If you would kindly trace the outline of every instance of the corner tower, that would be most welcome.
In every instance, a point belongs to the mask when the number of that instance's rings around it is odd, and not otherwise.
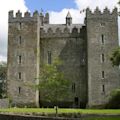
[[[97,7],[96,9],[93,14],[89,8],[86,11],[86,19],[87,37],[87,45],[88,67],[88,103],[89,107],[106,104],[105,103],[107,102],[111,91],[119,87],[120,85],[119,72],[118,67],[115,67],[113,68],[109,59],[109,56],[114,48],[118,47],[118,16],[116,7],[111,13],[106,7],[103,12],[103,14]]]
[[[8,90],[8,94],[9,96],[12,100],[12,105],[15,106],[17,106],[16,105],[21,107],[24,106],[33,106],[33,107],[37,105],[39,101],[37,98],[36,90],[30,88],[27,84],[36,84],[36,82],[35,78],[37,78],[37,72],[38,74],[37,65],[38,67],[37,59],[38,55],[37,54],[38,43],[37,43],[39,36],[38,38],[39,33],[38,28],[38,17],[39,15],[40,23],[42,23],[42,21],[41,17],[37,11],[36,10],[33,14],[33,17],[29,12],[25,12],[24,15],[24,17],[22,17],[22,13],[19,11],[17,12],[15,18],[13,14],[14,14],[13,11],[10,11],[9,14],[9,18],[8,37],[8,69],[7,74]]]

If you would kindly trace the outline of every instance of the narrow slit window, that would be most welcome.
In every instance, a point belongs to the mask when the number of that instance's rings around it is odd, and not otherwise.
[[[102,92],[105,92],[105,85],[102,85]]]
[[[52,55],[51,51],[48,51],[48,64],[51,64],[52,60],[51,59]]]
[[[22,26],[22,25],[21,21],[19,24],[18,22],[18,29],[21,30]]]
[[[104,63],[105,59],[105,55],[103,53],[101,56],[101,62]]]
[[[102,34],[101,37],[101,43],[104,44],[105,42],[105,35]]]
[[[22,56],[20,54],[18,57],[18,63],[21,64],[22,60]]]
[[[18,90],[19,94],[21,94],[21,87],[19,87]]]
[[[102,71],[102,79],[106,78],[105,77],[105,73],[106,72]]]
[[[21,79],[22,77],[22,75],[20,71],[18,74],[18,78]]]

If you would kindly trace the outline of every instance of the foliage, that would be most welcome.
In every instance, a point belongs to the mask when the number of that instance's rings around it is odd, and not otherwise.
[[[111,109],[119,109],[120,107],[120,89],[116,89],[118,90],[114,90],[111,94],[110,100],[109,101],[106,106],[106,108]]]
[[[6,62],[0,62],[0,98],[2,98],[6,97],[6,85],[5,81],[7,76],[7,66]]]
[[[119,66],[120,64],[120,47],[115,49],[114,49],[110,58],[111,61],[113,66]]]
[[[36,87],[40,90],[40,94],[44,95],[44,100],[48,101],[49,102],[55,102],[62,101],[66,98],[65,97],[69,95],[69,91],[70,81],[66,79],[65,79],[63,71],[62,73],[59,68],[61,67],[59,66],[63,63],[59,60],[55,60],[52,64],[46,64],[42,67],[39,79],[39,85]]]
[[[118,0],[118,4],[120,5],[120,0]]]
[[[3,80],[1,79],[6,79],[7,70],[7,66],[6,62],[0,62],[0,79]]]

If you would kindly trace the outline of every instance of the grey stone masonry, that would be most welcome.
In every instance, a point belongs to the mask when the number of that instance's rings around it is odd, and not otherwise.
[[[40,101],[44,101],[44,96],[34,89],[33,90],[30,86],[38,83],[40,81],[36,81],[40,73],[41,66],[44,64],[51,64],[55,58],[59,58],[63,60],[63,64],[60,69],[64,72],[66,78],[72,81],[70,90],[72,95],[64,100],[61,106],[65,108],[66,102],[71,103],[66,107],[79,107],[84,108],[88,105],[90,107],[105,104],[108,100],[111,91],[120,87],[120,74],[117,66],[113,68],[109,60],[109,56],[114,48],[118,47],[118,17],[116,7],[111,13],[106,7],[102,13],[98,8],[93,12],[88,8],[86,12],[85,24],[72,24],[72,18],[69,11],[66,17],[66,24],[49,24],[49,13],[43,14],[35,11],[32,16],[30,12],[25,12],[23,17],[22,12],[18,11],[15,17],[13,11],[9,11],[8,50],[8,70],[7,74],[8,90],[8,94],[12,101],[12,106],[27,106],[25,105],[34,106],[39,106]]]
[[[117,11],[116,7],[111,13],[106,7],[103,12],[103,14],[97,7],[93,14],[88,7],[86,12],[86,17],[87,37],[87,56],[88,62],[87,60],[88,66],[88,105],[90,106],[94,106],[103,104],[107,102],[111,91],[120,87],[120,76],[119,72],[118,67],[113,67],[109,59],[110,59],[110,55],[114,48],[118,47],[118,18]]]
[[[9,100],[7,99],[0,99],[0,108],[8,108],[9,106]]]

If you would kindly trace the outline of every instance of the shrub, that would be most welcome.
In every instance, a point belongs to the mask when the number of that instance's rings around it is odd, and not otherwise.
[[[106,105],[106,108],[109,109],[120,109],[120,89],[116,89],[118,90],[114,90],[111,94],[109,101]]]

